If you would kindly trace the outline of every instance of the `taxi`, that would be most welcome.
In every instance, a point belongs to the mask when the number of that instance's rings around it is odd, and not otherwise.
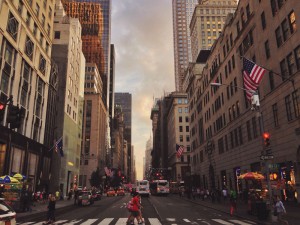
[[[107,197],[114,196],[116,195],[116,193],[114,189],[112,188],[111,188],[107,190]]]
[[[121,188],[117,190],[117,196],[125,196],[125,193],[124,189]]]

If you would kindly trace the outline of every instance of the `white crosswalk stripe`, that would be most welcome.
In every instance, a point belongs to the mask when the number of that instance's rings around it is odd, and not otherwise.
[[[57,225],[93,225],[126,225],[127,219],[129,218],[106,218],[102,219],[90,219],[82,220],[84,219],[72,220],[59,220],[54,223]],[[257,223],[248,220],[228,219],[227,220],[223,219],[209,219],[199,218],[200,219],[196,219],[196,222],[197,221],[201,222],[203,224],[210,224],[211,220],[219,224],[226,225],[253,225]],[[166,218],[166,222],[167,221],[169,225],[173,225],[182,224],[182,220],[186,223],[192,224],[195,223],[195,218],[193,219],[181,218],[183,219],[170,218]],[[146,224],[155,225],[162,225],[158,218],[149,218],[145,219],[143,218],[146,223]],[[25,223],[16,223],[19,225],[41,225],[45,222],[27,222]]]

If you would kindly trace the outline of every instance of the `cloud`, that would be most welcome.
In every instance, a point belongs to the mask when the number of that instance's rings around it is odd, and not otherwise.
[[[137,174],[138,178],[142,178],[142,166],[146,143],[152,132],[152,123],[150,119],[151,108],[153,105],[153,98],[160,97],[166,92],[175,91],[173,49],[172,12],[172,4],[170,0],[114,0],[112,6],[112,42],[115,46],[116,58],[115,88],[116,92],[128,92],[132,94],[133,109],[132,110],[132,142],[135,150]]]

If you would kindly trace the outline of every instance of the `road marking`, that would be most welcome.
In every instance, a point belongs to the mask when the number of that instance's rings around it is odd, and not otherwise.
[[[246,222],[252,224],[257,224],[255,222],[247,220],[243,220]]]
[[[228,225],[234,225],[234,224],[227,222],[221,219],[212,219],[212,220],[221,224]]]
[[[177,219],[173,218],[166,218],[167,221],[175,221]]]
[[[183,221],[190,223],[191,221],[187,219],[183,219]]]
[[[115,225],[126,225],[126,223],[128,219],[129,218],[119,218]],[[108,222],[107,225],[109,224]],[[102,224],[101,223],[101,225],[102,225]]]
[[[156,218],[148,218],[149,221],[151,225],[162,225],[158,219]]]
[[[80,224],[82,225],[89,225],[93,223],[99,219],[89,219],[87,220],[83,223]]]
[[[230,220],[228,221],[233,222],[237,224],[244,225],[250,225],[252,224],[248,223],[238,220]]]
[[[69,220],[58,220],[60,221],[55,221],[55,224],[62,224],[68,221]]]
[[[16,223],[18,224],[27,225],[34,224],[34,222],[28,222],[24,223]]]
[[[102,220],[98,225],[107,225],[115,218],[106,218]]]
[[[82,220],[73,220],[69,222],[64,224],[65,225],[74,225],[80,222]]]

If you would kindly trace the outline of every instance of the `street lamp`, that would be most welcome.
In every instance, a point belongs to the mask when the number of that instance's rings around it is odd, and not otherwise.
[[[244,91],[249,92],[252,94],[251,101],[251,105],[252,105],[251,109],[252,111],[256,110],[258,112],[257,117],[259,118],[260,126],[260,130],[262,135],[265,135],[262,115],[259,105],[260,107],[259,96],[257,90],[251,90],[247,89],[237,86],[227,84],[217,83],[210,83],[211,86],[216,86],[218,87],[223,85],[225,86],[234,87]],[[262,153],[260,159],[266,161],[265,167],[266,167],[267,180],[269,196],[270,205],[271,207],[272,197],[272,192],[270,183],[269,168],[269,164],[268,160],[269,158],[272,159],[273,157],[272,152],[271,154],[271,149],[264,149],[270,154],[265,155]],[[263,149],[265,145],[263,143]]]

